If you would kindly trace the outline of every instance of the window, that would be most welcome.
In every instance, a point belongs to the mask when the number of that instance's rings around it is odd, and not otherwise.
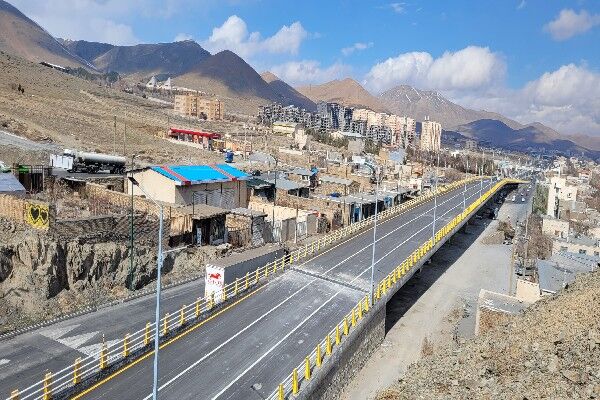
[[[561,246],[560,249],[560,251],[565,252],[568,250],[567,246]]]
[[[588,252],[584,249],[579,249],[579,254],[585,254]]]
[[[594,251],[594,255],[596,256],[600,256],[600,252],[598,251]]]

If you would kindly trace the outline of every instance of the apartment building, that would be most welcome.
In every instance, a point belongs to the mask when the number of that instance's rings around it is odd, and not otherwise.
[[[425,117],[425,121],[422,122],[421,137],[420,143],[421,145],[421,150],[426,151],[431,151],[436,152],[440,150],[441,146],[441,135],[442,129],[441,124],[430,120],[429,117]]]
[[[219,100],[192,94],[175,95],[175,102],[174,111],[178,114],[184,116],[191,116],[212,121],[222,120],[224,112],[223,103]]]
[[[550,182],[547,207],[547,215],[556,218],[560,218],[560,202],[576,200],[578,188],[567,183],[567,179],[559,176],[550,177]]]

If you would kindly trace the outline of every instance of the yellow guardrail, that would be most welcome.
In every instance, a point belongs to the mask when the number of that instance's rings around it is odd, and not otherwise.
[[[313,351],[296,367],[268,398],[270,400],[285,400],[299,393],[302,383],[308,383],[314,371],[319,369],[331,356],[333,352],[359,323],[369,311],[369,295],[365,295],[344,317],[315,347]],[[399,283],[403,277],[425,257],[430,257],[429,253],[434,247],[454,230],[465,219],[499,189],[503,186],[510,183],[523,183],[523,181],[508,179],[503,179],[496,184],[435,233],[433,237],[422,244],[376,285],[373,302],[375,304]]]
[[[334,231],[298,249],[239,278],[207,297],[200,297],[192,304],[182,305],[180,309],[165,313],[158,327],[161,338],[168,336],[174,331],[202,320],[219,304],[235,297],[255,287],[274,275],[283,272],[291,265],[318,253],[323,249],[341,240],[354,234],[372,224],[374,220],[374,215],[359,222]],[[133,355],[151,350],[154,333],[157,328],[154,322],[147,322],[143,328],[133,333],[128,333],[120,340],[109,345],[104,342],[98,351],[84,358],[77,358],[74,363],[54,373],[47,370],[42,380],[22,390],[14,389],[7,400],[47,399],[80,383],[86,379],[106,370],[112,365],[126,360]],[[480,179],[477,175],[442,187],[404,203],[392,207],[376,214],[379,221],[402,213],[439,195]],[[352,319],[353,328],[357,318],[361,318],[365,309],[358,310]],[[347,331],[348,327],[344,327],[343,332]]]

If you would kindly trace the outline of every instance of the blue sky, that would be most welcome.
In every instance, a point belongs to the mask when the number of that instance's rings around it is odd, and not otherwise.
[[[13,0],[14,4],[56,36],[124,44],[166,42],[184,38],[194,39],[213,53],[226,48],[234,50],[259,71],[271,70],[291,84],[313,84],[347,76],[354,78],[375,94],[401,83],[438,91],[465,106],[501,112],[522,122],[539,120],[567,133],[600,134],[600,2],[587,0],[572,1],[512,0],[450,1],[369,1],[339,0],[335,1],[215,0],[196,1],[190,0],[49,0],[42,3],[32,0]]]

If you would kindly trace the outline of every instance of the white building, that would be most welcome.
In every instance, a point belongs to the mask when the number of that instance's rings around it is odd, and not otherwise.
[[[440,150],[441,146],[441,135],[442,129],[441,124],[430,120],[429,117],[425,117],[425,121],[422,122],[421,137],[421,150],[426,151],[431,151],[436,152]]]

